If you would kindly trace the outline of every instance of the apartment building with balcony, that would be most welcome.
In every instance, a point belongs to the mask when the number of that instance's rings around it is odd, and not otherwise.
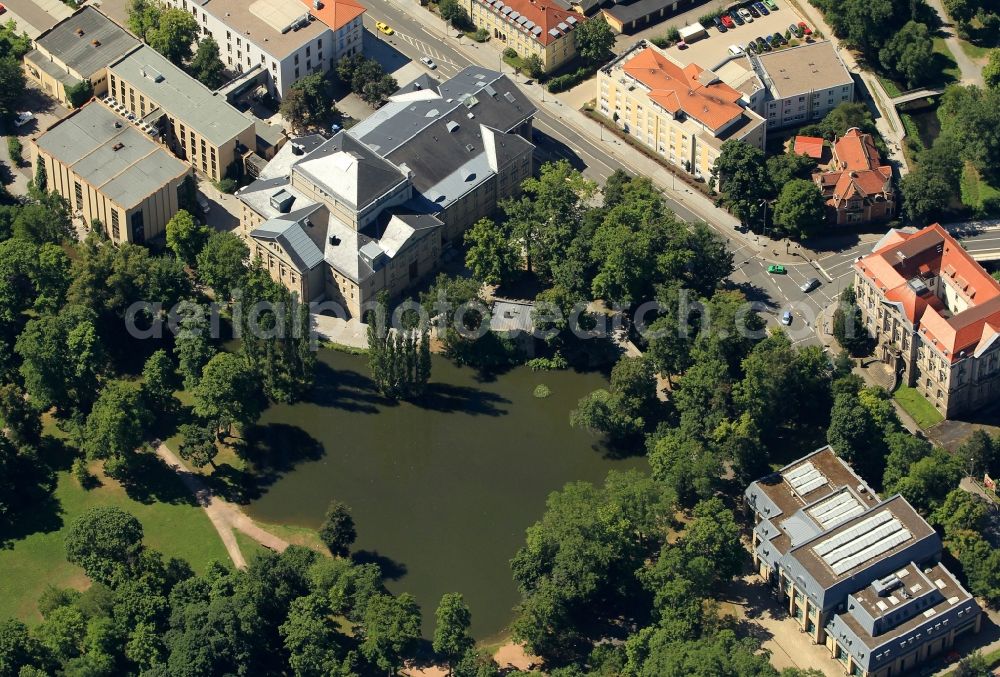
[[[104,96],[108,89],[106,67],[110,63],[139,45],[140,41],[92,6],[87,5],[34,39],[35,47],[24,56],[25,70],[30,79],[37,83],[41,89],[64,105],[70,106],[65,90],[87,80],[92,84],[94,96]]]
[[[397,296],[435,271],[443,251],[478,219],[493,212],[501,199],[519,194],[521,182],[531,174],[531,122],[535,109],[506,76],[478,67],[469,67],[445,83],[424,75],[400,90],[371,117],[328,140],[315,136],[295,138],[280,149],[254,182],[236,193],[243,204],[240,232],[274,278],[309,301],[327,300],[338,304],[350,316],[359,318],[381,290]]]
[[[707,180],[725,140],[735,139],[763,149],[767,127],[763,118],[743,103],[741,93],[721,80],[718,75],[695,64],[682,66],[653,45],[640,41],[631,49],[600,70],[597,79],[597,103],[599,112],[628,134],[660,156],[698,178]]]
[[[900,494],[882,499],[828,445],[750,484],[745,493],[746,504],[753,516],[752,553],[755,568],[787,606],[791,619],[814,643],[825,646],[847,674],[862,677],[891,677],[905,674],[953,646],[957,637],[980,629],[982,611],[977,602],[941,562],[942,543],[936,532]]]
[[[903,383],[915,388],[947,419],[966,414],[996,402],[1000,390],[1000,284],[989,275],[949,233],[936,223],[914,232],[891,230],[876,244],[872,253],[855,261],[855,293],[866,331],[878,342],[874,354],[893,369]]]
[[[231,164],[242,162],[243,155],[256,147],[255,121],[240,113],[225,100],[180,69],[149,46],[141,45],[108,66],[109,97],[132,119],[140,121],[177,156],[216,182],[225,177]]]
[[[550,72],[572,60],[577,54],[574,29],[587,20],[585,16],[553,0],[465,0],[465,7],[474,25],[488,31],[493,42],[499,45],[501,49],[512,48],[523,58],[535,53],[541,60],[544,71]]]
[[[128,242],[143,243],[159,236],[165,231],[166,223],[178,211],[178,190],[191,169],[135,127],[97,101],[93,101],[56,123],[32,140],[36,158],[45,167],[49,189],[59,193],[87,223],[100,220],[109,239],[116,243]]]
[[[339,59],[362,51],[362,18],[365,8],[353,0],[180,0],[165,0],[166,5],[191,12],[201,28],[202,35],[211,35],[219,45],[221,60],[231,72],[243,73],[258,69],[264,74],[263,81],[269,92],[280,99],[296,80],[312,73],[330,71]]]

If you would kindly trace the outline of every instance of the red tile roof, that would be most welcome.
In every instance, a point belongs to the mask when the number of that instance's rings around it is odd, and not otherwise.
[[[793,153],[800,155],[805,155],[818,160],[822,158],[823,152],[824,141],[821,137],[801,136],[796,136],[794,139]]]
[[[935,346],[950,362],[959,359],[960,354],[988,341],[1000,330],[1000,284],[989,275],[950,234],[937,223],[913,233],[890,231],[874,252],[855,263],[856,270],[872,281],[887,301],[899,303],[908,320],[916,327],[925,341]],[[908,282],[914,278],[938,276],[945,280],[969,306],[965,309],[952,315],[935,293],[919,295]]]
[[[857,128],[851,128],[839,139],[834,144],[835,161],[839,169],[846,170],[868,170],[880,165],[880,156],[875,146],[871,135],[863,133]]]
[[[840,207],[842,202],[854,198],[866,198],[886,195],[892,192],[891,184],[892,170],[890,166],[881,164],[880,156],[875,146],[871,135],[863,133],[856,128],[851,128],[833,145],[833,160],[830,171],[814,174],[814,178],[818,178],[817,182],[827,197],[827,204],[835,208]]]
[[[713,130],[718,130],[743,114],[744,109],[736,103],[740,98],[740,93],[697,65],[692,63],[683,68],[648,46],[623,64],[623,70],[650,89],[649,98],[671,113],[681,111]]]
[[[502,9],[507,6],[542,29],[538,35],[516,22],[508,22],[511,28],[515,28],[539,42],[543,45],[547,45],[569,33],[574,27],[578,26],[587,20],[585,16],[576,12],[566,10],[554,3],[547,0],[503,0],[503,4],[498,7],[491,6],[491,0],[477,0],[482,4],[486,5],[490,11],[503,17]],[[565,24],[571,30],[563,30],[558,24]],[[554,29],[560,35],[554,36],[549,32]],[[566,20],[570,18],[574,18],[575,23]]]
[[[310,13],[334,31],[338,30],[365,12],[366,8],[359,3],[352,0],[322,0],[320,9],[315,9],[312,0],[301,0],[309,9]]]

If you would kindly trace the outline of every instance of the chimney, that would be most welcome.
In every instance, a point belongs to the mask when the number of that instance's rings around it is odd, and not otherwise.
[[[113,146],[112,150],[116,152],[124,148],[124,144],[120,142]]]
[[[85,33],[83,29],[79,27],[75,30],[75,32],[78,37],[82,37]]]
[[[96,48],[97,47],[101,46],[101,42],[98,40],[96,39],[91,42],[92,46]]]

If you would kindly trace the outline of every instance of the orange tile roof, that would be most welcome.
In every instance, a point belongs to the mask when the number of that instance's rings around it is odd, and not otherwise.
[[[793,153],[800,155],[806,155],[817,160],[822,158],[824,141],[821,137],[801,136],[796,136],[794,139]]]
[[[881,164],[880,156],[875,146],[871,135],[862,132],[856,128],[851,128],[834,143],[833,150],[834,159],[829,171],[816,174],[818,184],[828,197],[827,204],[837,208],[842,201],[857,197],[866,198],[891,193],[892,170],[890,166]]]
[[[863,133],[857,128],[851,128],[834,143],[834,153],[839,170],[866,170],[880,166],[880,157],[872,139],[871,135]]]
[[[503,4],[499,9],[492,6],[490,0],[477,0],[482,4],[486,5],[490,11],[503,17],[506,16],[499,10],[507,6],[542,29],[538,35],[523,26],[513,22],[509,22],[510,27],[518,29],[543,45],[547,45],[568,34],[574,27],[578,26],[587,20],[585,16],[576,12],[566,10],[559,6],[546,0],[503,0]],[[551,35],[549,31],[554,29],[559,32],[558,36]],[[559,27],[561,23],[567,26],[570,31],[563,30]],[[571,17],[576,22],[566,21]]]
[[[718,130],[743,114],[744,109],[736,103],[740,98],[740,93],[694,63],[682,68],[648,46],[623,64],[623,70],[650,89],[648,97],[672,114],[681,111],[713,130]],[[709,73],[708,77],[701,77],[703,73]]]
[[[959,359],[960,354],[990,340],[1000,329],[1000,284],[989,275],[953,237],[937,223],[913,233],[890,231],[874,252],[855,263],[856,270],[872,281],[888,301],[899,303],[908,320],[918,329],[924,340],[938,348],[952,362]],[[920,297],[907,282],[921,275],[933,275],[951,280],[951,286],[960,289],[959,293],[969,305],[965,310],[950,315],[938,296],[932,293]]]
[[[352,0],[322,0],[320,9],[315,9],[312,0],[301,0],[308,7],[311,14],[334,31],[338,30],[365,12],[367,8]]]

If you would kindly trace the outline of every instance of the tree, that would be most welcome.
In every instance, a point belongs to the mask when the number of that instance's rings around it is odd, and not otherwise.
[[[227,232],[216,232],[211,234],[196,258],[198,278],[205,284],[213,288],[216,294],[216,299],[221,302],[228,301],[246,276],[246,265],[250,252],[244,241],[237,235]]]
[[[819,188],[812,181],[803,179],[794,179],[784,184],[774,206],[773,219],[775,225],[781,228],[782,232],[792,237],[805,238],[820,231],[825,222],[825,200]]]
[[[221,60],[219,45],[210,34],[199,41],[197,50],[189,66],[190,72],[204,85],[213,90],[220,86],[225,80],[224,74],[225,66]]]
[[[80,654],[86,634],[87,620],[80,610],[71,606],[62,606],[51,611],[36,631],[36,635],[40,641],[60,663],[64,664]]]
[[[178,370],[182,377],[184,388],[189,390],[194,388],[201,377],[202,370],[214,354],[215,350],[209,342],[202,308],[193,304],[187,304],[184,308],[190,308],[193,312],[182,312],[174,343],[174,354],[178,361]]]
[[[6,427],[6,436],[19,446],[27,445],[32,446],[37,445],[41,438],[42,428],[40,413],[26,397],[24,392],[12,383],[0,386],[0,419]]]
[[[377,595],[370,600],[364,613],[361,649],[363,654],[389,675],[395,674],[406,656],[411,653],[420,637],[420,610],[413,597],[406,592],[399,596]]]
[[[544,72],[544,63],[537,53],[531,53],[522,60],[523,66],[526,74],[533,78],[540,78]]]
[[[31,200],[20,209],[12,225],[13,236],[38,244],[50,243],[58,244],[70,239],[73,233],[68,205],[57,193],[42,194],[37,200]],[[37,166],[44,166],[41,162]]]
[[[917,167],[901,179],[900,186],[903,196],[903,206],[910,220],[916,222],[927,222],[935,215],[947,208],[951,201],[953,190],[945,178]]]
[[[197,468],[201,468],[207,465],[214,465],[214,459],[219,451],[216,442],[218,426],[213,421],[209,422],[200,422],[180,425],[179,431],[183,439],[178,450],[181,457]]]
[[[113,586],[137,564],[142,549],[143,529],[141,524],[134,516],[115,506],[107,505],[88,509],[72,522],[65,538],[67,559],[70,563],[79,565],[93,581]]]
[[[894,485],[886,487],[887,491],[901,494],[922,514],[930,514],[943,502],[950,491],[957,487],[963,473],[959,460],[943,450],[934,448],[930,455],[917,461],[911,465],[906,476]]]
[[[501,284],[511,281],[518,269],[521,258],[520,251],[506,223],[496,224],[491,218],[481,218],[465,234],[464,239],[467,247],[466,264],[476,278],[488,284]]]
[[[294,101],[290,106],[297,108],[300,104],[305,107],[303,111],[289,110],[296,116],[303,116],[299,123],[304,125],[306,120],[309,124],[322,125],[329,121],[332,115],[336,114],[336,110],[333,104],[334,95],[331,80],[326,72],[315,72],[307,75],[294,82],[291,89],[301,93],[301,101]]]
[[[824,11],[827,19],[837,36],[845,39],[869,57],[875,55],[886,39],[894,33],[899,23],[894,22],[895,7],[892,0],[844,0],[840,2],[831,2],[824,0],[820,5]]]
[[[31,636],[27,626],[18,620],[11,618],[0,622],[0,674],[4,677],[16,677],[20,675],[29,675],[33,666],[45,665],[44,648],[38,640]]]
[[[292,87],[289,91],[283,98],[279,108],[280,113],[293,129],[299,130],[305,128],[308,122],[309,110],[305,95],[302,90]]]
[[[110,381],[101,391],[86,421],[82,449],[89,459],[106,459],[115,457],[124,460],[143,442],[146,427],[151,419],[151,414],[145,406],[140,387],[134,383],[123,381]]]
[[[367,314],[368,361],[372,378],[381,393],[387,397],[407,399],[418,397],[424,393],[431,373],[429,344],[429,327],[411,328],[390,328],[386,293],[380,293],[376,301],[376,308]]]
[[[634,358],[625,356],[620,359],[612,370],[610,388],[597,390],[580,400],[577,408],[570,413],[570,425],[604,433],[615,443],[625,441],[643,431],[652,414],[652,406],[656,398],[656,386],[651,363],[644,358]]]
[[[195,414],[213,423],[218,431],[222,433],[230,431],[233,424],[248,425],[257,419],[263,407],[259,381],[255,372],[237,355],[230,353],[218,353],[211,358],[205,366],[200,380],[193,390],[194,403],[193,410]]]
[[[379,79],[370,81],[364,84],[359,94],[360,98],[374,108],[376,108],[386,101],[390,95],[398,89],[398,83],[395,78],[387,74],[383,74]]]
[[[719,189],[725,202],[744,223],[754,222],[762,212],[762,204],[768,196],[769,184],[765,159],[763,151],[742,141],[732,139],[723,143],[720,154],[713,167],[713,176],[717,178]]]
[[[774,155],[767,158],[766,163],[768,176],[774,192],[780,192],[783,186],[794,179],[809,179],[817,165],[815,160],[806,155],[791,152]]]
[[[976,651],[971,654],[962,658],[953,673],[957,677],[990,677],[993,673],[990,663],[985,659],[980,651]]]
[[[36,160],[35,172],[31,188],[32,187],[36,193],[43,194],[47,191],[47,171],[44,162]]]
[[[149,45],[159,52],[177,66],[181,66],[192,57],[191,45],[199,33],[199,25],[193,16],[188,12],[179,8],[161,9],[157,26],[147,31],[147,41]]]
[[[977,429],[971,435],[956,451],[955,456],[971,476],[978,476],[984,473],[989,474],[996,474],[998,469],[998,461],[1000,461],[1000,451],[997,447],[997,440],[991,437],[983,430]]]
[[[891,36],[879,53],[879,58],[882,66],[904,81],[909,89],[934,76],[933,67],[934,62],[933,41],[927,25],[910,20]]]
[[[470,24],[469,14],[462,5],[456,0],[442,0],[438,6],[438,10],[442,18],[452,26],[457,28],[461,28]]]
[[[832,409],[829,428],[827,434],[827,441],[838,455],[854,467],[862,477],[875,484],[872,480],[881,477],[881,454],[872,451],[881,447],[881,432],[874,423],[870,413],[861,403],[856,394],[845,393],[837,396]]]
[[[127,18],[128,28],[142,40],[148,42],[154,31],[158,29],[160,17],[162,11],[160,5],[152,0],[130,0],[127,12]]]
[[[871,113],[865,104],[860,102],[845,102],[838,105],[825,116],[820,124],[825,136],[831,140],[836,137],[843,136],[847,130],[856,127],[868,133],[877,133]]]
[[[591,64],[598,64],[607,60],[610,56],[615,40],[615,35],[602,14],[592,20],[585,21],[576,29],[575,40],[577,51],[582,58]]]
[[[968,531],[980,533],[983,529],[989,516],[990,507],[986,500],[980,496],[959,488],[954,488],[946,496],[937,509],[931,514],[929,521],[942,528],[947,539],[951,539],[963,531]]]
[[[345,646],[347,638],[337,631],[337,628],[331,617],[328,598],[321,593],[313,593],[293,600],[289,609],[287,619],[279,628],[286,649],[290,655],[289,664],[296,676],[303,677],[350,674],[349,666],[343,664],[347,653]]]
[[[988,88],[996,90],[1000,88],[1000,48],[990,51],[988,63],[983,68],[982,74],[985,84]]]
[[[90,79],[84,79],[72,85],[66,86],[65,91],[67,100],[72,108],[79,108],[93,97],[94,90]]]
[[[319,532],[320,538],[334,556],[347,557],[350,551],[350,547],[354,542],[357,535],[353,519],[349,509],[344,503],[337,501],[332,501],[329,505]]]
[[[176,407],[177,401],[173,394],[179,385],[177,374],[171,359],[165,350],[156,350],[146,361],[142,371],[142,393],[149,409],[154,412],[161,413],[170,412]]]
[[[441,599],[435,613],[436,623],[432,645],[435,652],[447,660],[449,667],[449,674],[453,673],[456,662],[462,658],[476,643],[469,633],[469,628],[471,624],[471,613],[461,593],[446,593]]]
[[[861,355],[867,346],[869,341],[864,325],[860,308],[857,304],[853,285],[846,287],[841,295],[840,302],[833,315],[833,335],[841,346],[852,355]]]
[[[190,213],[182,209],[177,212],[166,224],[166,239],[167,245],[179,259],[189,266],[195,266],[197,256],[205,246],[212,232],[209,228],[196,222]]]
[[[19,101],[25,90],[26,84],[24,72],[20,61],[11,55],[0,57],[0,119],[9,120],[16,114]]]

